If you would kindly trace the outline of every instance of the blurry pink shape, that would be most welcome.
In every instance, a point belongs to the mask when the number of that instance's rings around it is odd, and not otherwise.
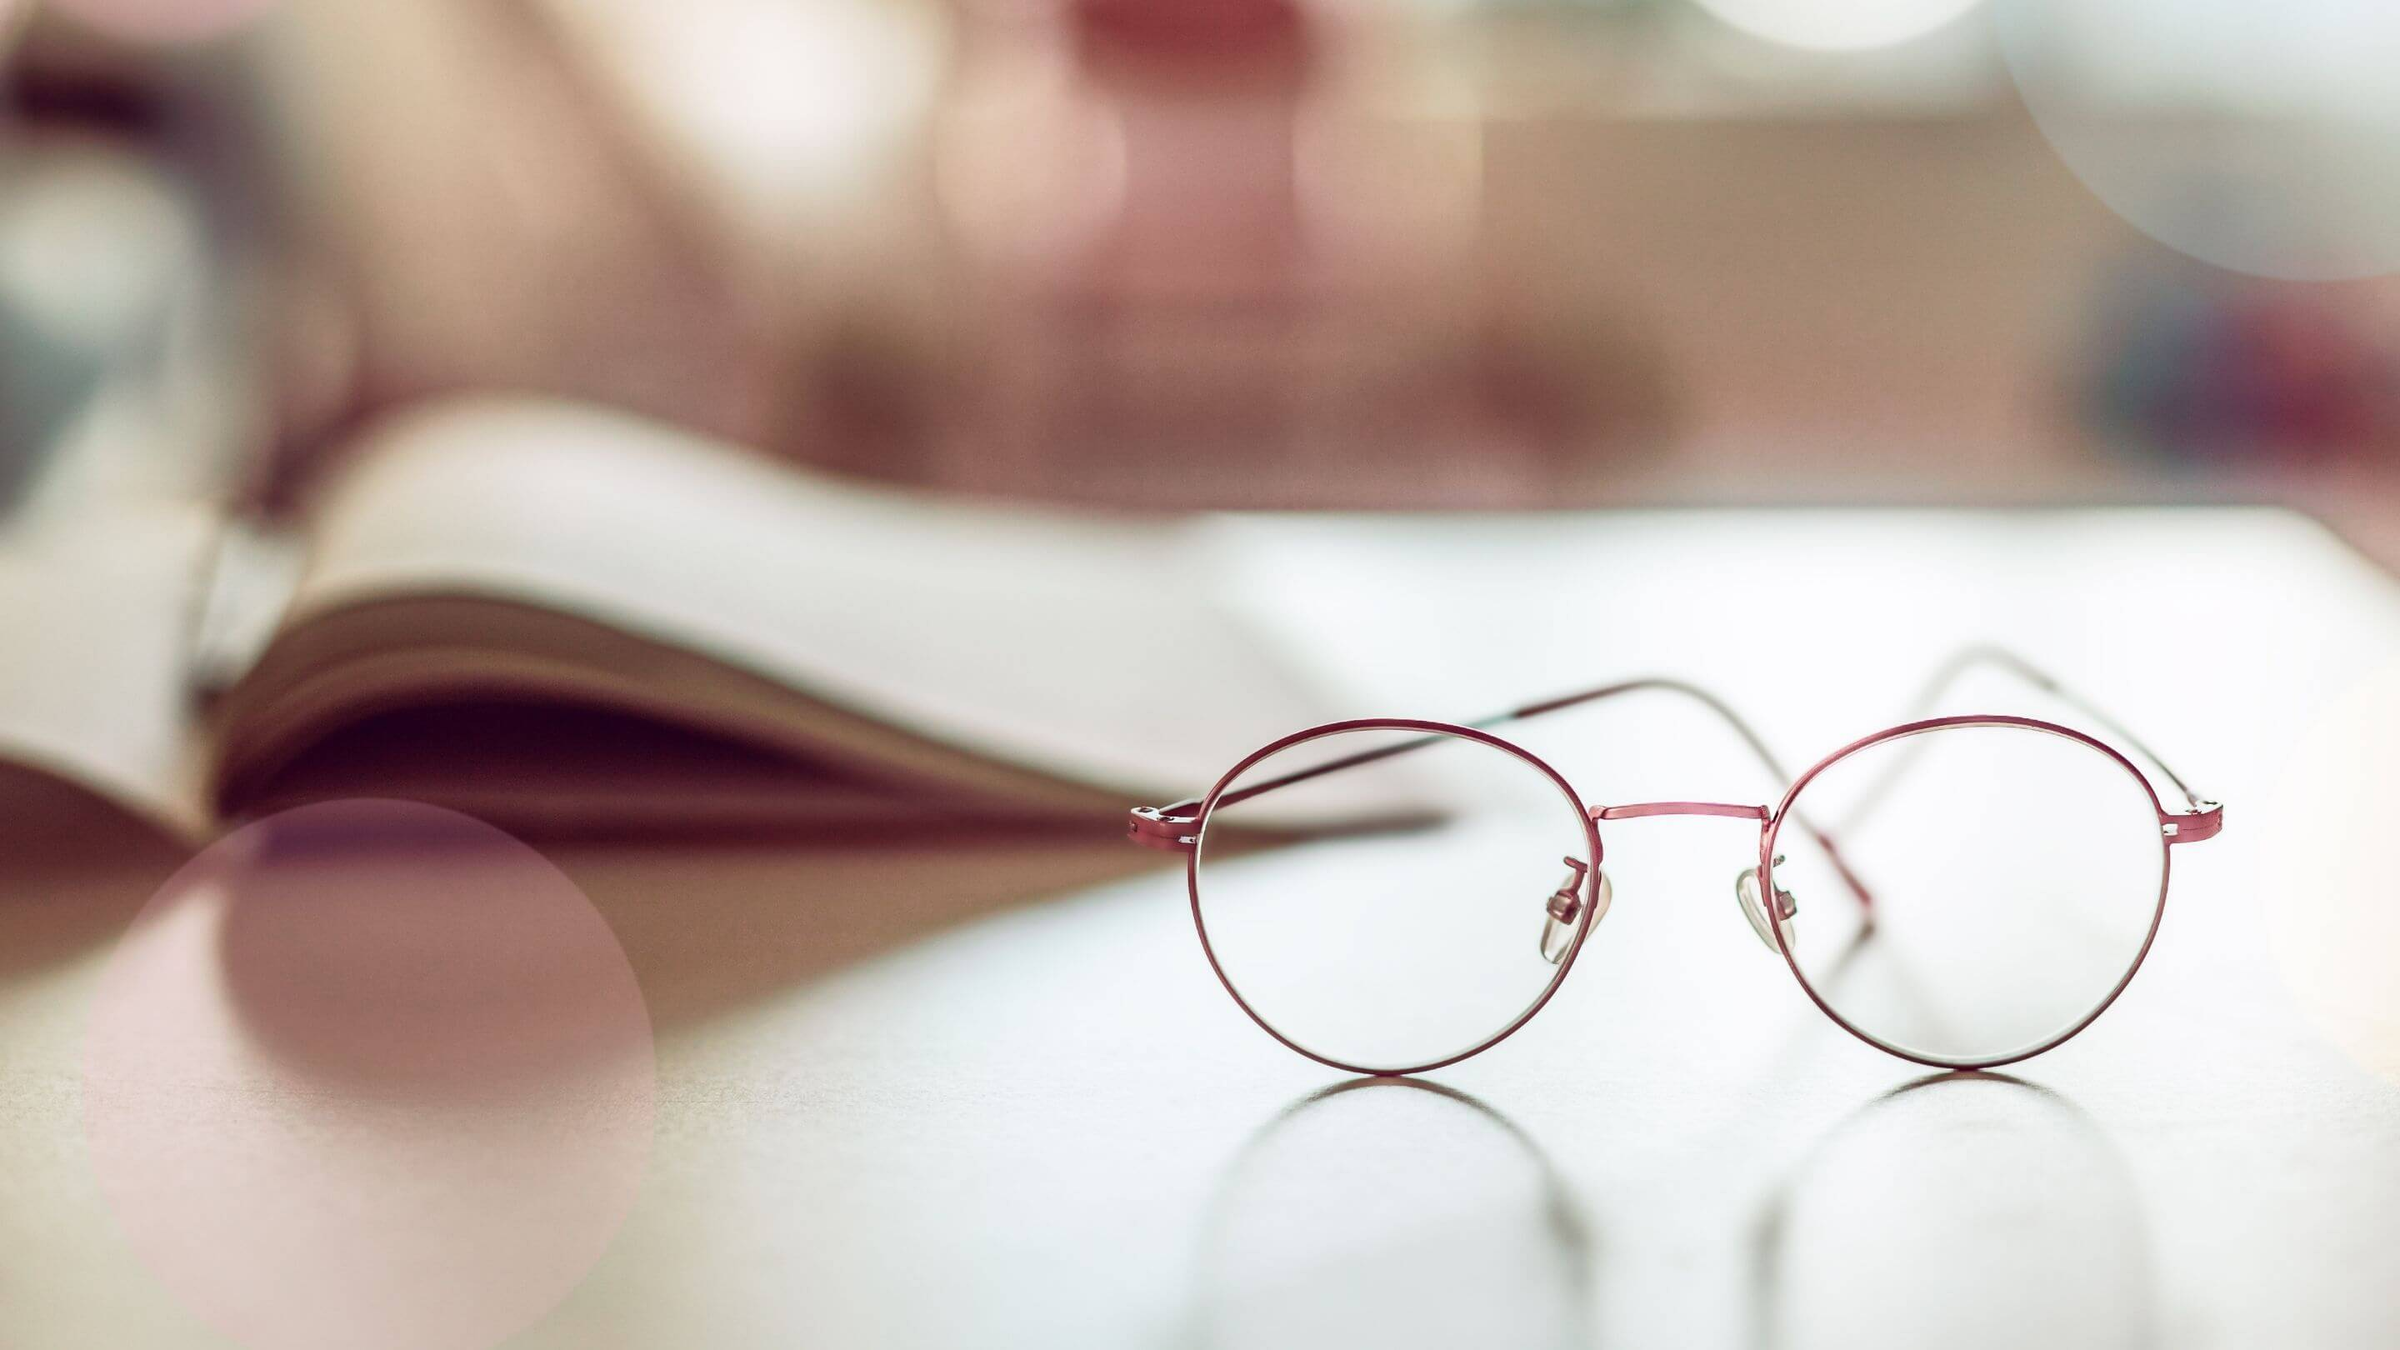
[[[254,18],[270,7],[275,0],[50,0],[56,8],[88,26],[119,38],[141,41],[172,42],[198,41],[224,34]],[[0,12],[8,8],[8,0],[0,0]]]
[[[572,882],[527,846],[466,816],[408,802],[349,801],[299,808],[242,828],[205,850],[164,886],[130,928],[102,975],[84,1054],[85,1128],[99,1184],[134,1249],[172,1291],[209,1324],[252,1349],[483,1350],[543,1316],[581,1280],[611,1242],[634,1201],[650,1158],[656,1082],[651,1028],[636,980],[611,930]]]

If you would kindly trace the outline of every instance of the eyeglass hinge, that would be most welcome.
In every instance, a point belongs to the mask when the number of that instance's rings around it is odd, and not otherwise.
[[[1168,808],[1139,807],[1130,811],[1127,835],[1135,842],[1148,847],[1169,851],[1191,851],[1197,846],[1197,836],[1186,832],[1196,823],[1197,815],[1171,815]]]
[[[2221,831],[2223,807],[2220,803],[2204,800],[2195,803],[2193,812],[2167,815],[2162,819],[2162,831],[2171,844],[2196,842],[2214,837]]]

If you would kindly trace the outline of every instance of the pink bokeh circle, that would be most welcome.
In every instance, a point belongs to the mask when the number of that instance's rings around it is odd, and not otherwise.
[[[166,883],[129,928],[101,975],[84,1049],[84,1124],[93,1170],[120,1228],[139,1257],[199,1318],[253,1350],[484,1350],[542,1317],[582,1280],[611,1243],[637,1196],[651,1155],[656,1084],[651,1026],[640,990],[614,933],[576,886],[534,850],[475,819],[421,804],[375,800],[309,805],[240,828],[203,851]]]

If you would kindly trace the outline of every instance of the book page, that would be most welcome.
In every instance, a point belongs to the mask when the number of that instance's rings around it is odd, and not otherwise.
[[[200,507],[129,503],[0,534],[0,631],[8,635],[0,664],[0,799],[14,816],[32,799],[55,800],[60,783],[92,794],[160,828],[190,837],[204,830],[189,729],[186,655],[196,595],[216,533],[214,514]],[[19,819],[15,824],[37,831],[41,823]]]
[[[1048,802],[1081,812],[1198,795],[1243,753],[1323,716],[1314,698],[1218,600],[1190,520],[1082,515],[943,500],[829,479],[631,418],[550,402],[477,400],[436,405],[382,427],[310,511],[311,550],[282,639],[230,702],[226,749],[234,761],[267,760],[362,713],[439,695],[551,692],[744,733],[774,722],[785,743],[827,752],[852,771],[907,754],[908,778],[955,777],[965,759],[1015,772],[977,786],[1034,793],[1036,781],[1077,788]],[[345,662],[363,679],[372,647],[375,692],[343,689]]]

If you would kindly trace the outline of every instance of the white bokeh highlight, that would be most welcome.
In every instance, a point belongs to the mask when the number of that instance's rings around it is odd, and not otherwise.
[[[1993,0],[1993,16],[2007,64],[2036,123],[2074,174],[2111,209],[2148,235],[2194,258],[2246,274],[2290,280],[2346,280],[2400,270],[2400,27],[2400,6],[2365,0]]]
[[[1760,38],[1788,46],[1813,50],[1866,50],[1892,46],[1919,38],[1961,18],[1981,0],[1696,0],[1705,9],[1729,25]]]

